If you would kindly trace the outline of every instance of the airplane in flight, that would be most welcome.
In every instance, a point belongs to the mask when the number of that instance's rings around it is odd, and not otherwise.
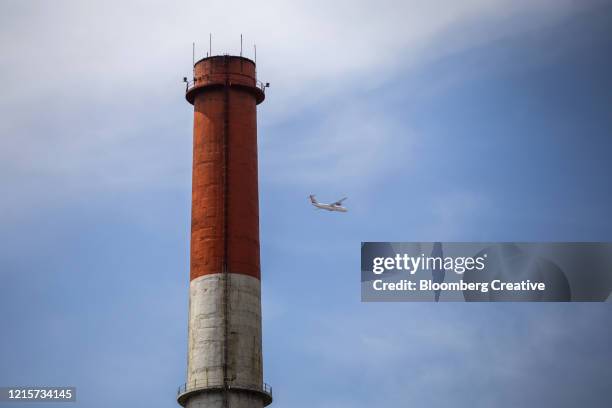
[[[342,199],[330,204],[319,203],[316,199],[314,195],[310,195],[309,197],[312,205],[319,209],[322,209],[330,211],[343,212],[348,212],[347,208],[346,208],[341,205],[343,201],[347,199],[347,197],[343,198]]]

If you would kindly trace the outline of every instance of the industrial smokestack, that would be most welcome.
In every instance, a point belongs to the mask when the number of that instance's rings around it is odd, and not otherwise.
[[[271,389],[263,381],[262,358],[258,188],[256,105],[264,100],[264,87],[257,81],[255,63],[248,58],[227,55],[206,57],[194,63],[194,81],[187,86],[186,98],[194,108],[192,203],[190,287],[187,383],[179,389],[178,403],[187,408],[204,407],[258,408],[269,405],[272,401]]]

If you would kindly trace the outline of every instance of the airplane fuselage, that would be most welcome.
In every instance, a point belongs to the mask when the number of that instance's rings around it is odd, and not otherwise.
[[[343,212],[347,212],[348,211],[345,207],[334,205],[325,204],[319,203],[312,203],[312,205],[320,209],[323,209],[329,211]]]

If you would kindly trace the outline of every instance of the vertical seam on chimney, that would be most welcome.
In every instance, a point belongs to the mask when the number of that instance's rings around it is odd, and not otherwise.
[[[224,165],[223,174],[224,203],[223,232],[224,239],[223,240],[224,250],[223,261],[224,293],[223,297],[224,303],[224,361],[223,365],[224,387],[224,407],[229,408],[229,370],[228,366],[229,352],[229,337],[230,333],[229,326],[229,311],[230,280],[228,267],[229,259],[229,249],[228,236],[229,230],[228,226],[229,222],[229,142],[229,61],[226,55],[224,57],[225,82],[224,87],[224,106],[223,113],[224,117],[223,132],[223,161]]]

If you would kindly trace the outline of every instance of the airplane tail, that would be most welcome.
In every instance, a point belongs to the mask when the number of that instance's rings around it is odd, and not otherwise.
[[[315,197],[315,195],[309,195],[310,200],[312,204],[316,204],[318,203]]]

